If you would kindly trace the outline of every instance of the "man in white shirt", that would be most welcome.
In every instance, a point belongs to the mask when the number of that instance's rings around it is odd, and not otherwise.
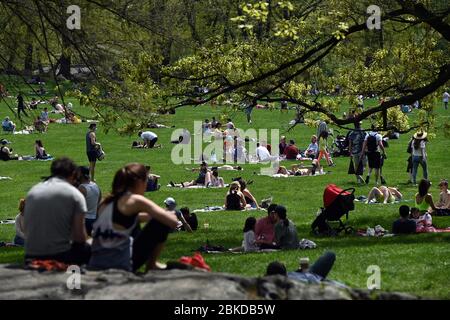
[[[257,143],[256,153],[257,157],[260,162],[270,161],[272,158],[271,154],[265,146],[260,145],[260,143]]]
[[[146,131],[144,132],[140,131],[138,134],[138,135],[144,142],[144,148],[149,148],[160,147],[155,145],[158,139],[158,137],[155,133],[150,131]]]
[[[444,92],[443,97],[444,106],[447,111],[448,108],[448,104],[450,96],[450,94],[448,92]]]

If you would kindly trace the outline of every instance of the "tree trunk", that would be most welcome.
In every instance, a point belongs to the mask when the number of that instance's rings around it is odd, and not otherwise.
[[[26,53],[24,61],[24,75],[29,76],[31,76],[33,71],[33,45],[30,41],[30,43],[28,43],[26,49]]]

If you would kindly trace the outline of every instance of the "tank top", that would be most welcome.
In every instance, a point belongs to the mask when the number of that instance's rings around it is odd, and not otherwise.
[[[87,206],[87,212],[85,216],[86,219],[96,219],[97,215],[97,212],[98,202],[100,194],[100,190],[97,184],[93,182],[88,183],[90,184],[81,184],[80,186],[84,187],[86,191],[86,197],[85,195]]]
[[[423,212],[428,210],[429,206],[429,204],[425,201],[425,197],[423,198],[421,203],[419,204],[417,201],[417,195],[419,194],[416,194],[415,197],[415,205],[419,210],[419,211]]]
[[[95,145],[91,143],[90,135],[91,131],[89,131],[88,133],[87,131],[86,138],[86,151],[89,152],[96,151],[95,149]]]
[[[131,256],[132,244],[132,239],[131,235],[137,223],[137,217],[135,222],[130,228],[123,230],[116,230],[113,225],[113,212],[117,202],[117,199],[104,207],[99,214],[97,221],[94,223],[92,235],[93,237],[93,241],[91,249],[91,258],[89,264],[90,267],[98,269],[110,269],[108,268],[123,269],[128,271],[132,270]]]

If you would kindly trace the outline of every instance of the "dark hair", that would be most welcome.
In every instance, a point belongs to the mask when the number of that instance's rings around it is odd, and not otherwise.
[[[219,175],[218,170],[216,169],[214,170],[212,170],[212,174],[214,177],[218,177]]]
[[[291,139],[289,142],[290,144],[294,145],[295,143],[295,141]]]
[[[139,131],[138,134],[139,138],[141,136],[143,132],[141,131]]]
[[[247,183],[244,181],[246,180],[240,179],[238,181],[240,185],[241,191],[244,191],[246,189]]]
[[[422,197],[426,196],[431,185],[430,181],[426,179],[422,179],[419,183],[418,187],[419,195]]]
[[[36,140],[35,142],[38,146],[42,148],[43,146],[42,141],[40,140]]]
[[[92,123],[89,125],[89,129],[91,129],[97,126],[97,124],[96,123]]]
[[[268,215],[272,214],[270,213],[276,210],[275,209],[277,206],[277,204],[270,204],[268,208],[267,207]]]
[[[55,177],[68,178],[72,176],[73,174],[77,172],[77,170],[78,166],[76,165],[74,161],[69,158],[65,157],[54,160],[52,163],[50,169],[51,173],[51,177]]]
[[[257,144],[257,147],[261,146],[260,145],[259,141]]]
[[[254,230],[254,228],[256,224],[256,218],[254,217],[248,217],[245,222],[245,224],[243,230],[244,233],[249,231]]]
[[[267,276],[274,275],[280,275],[287,276],[287,272],[286,268],[284,264],[277,261],[273,261],[275,262],[271,262],[267,267],[266,274]]]
[[[409,216],[410,210],[409,206],[405,205],[401,205],[403,206],[400,206],[399,211],[401,217],[403,218],[407,218]]]
[[[138,141],[133,141],[132,143],[132,147],[136,147],[140,145],[139,144]]]
[[[110,202],[124,194],[127,190],[134,186],[139,181],[145,181],[148,176],[148,172],[143,164],[135,163],[130,163],[125,166],[116,172],[113,180],[111,193],[104,201],[106,204]]]
[[[189,216],[190,214],[190,209],[187,207],[183,207],[179,209],[180,211],[183,215],[184,216]]]
[[[241,166],[237,166],[236,169],[238,170],[242,170],[242,167]]]
[[[281,205],[277,205],[274,211],[275,211],[279,218],[283,221],[283,225],[286,227],[290,226],[289,225],[289,221],[287,218],[287,211],[285,207]]]

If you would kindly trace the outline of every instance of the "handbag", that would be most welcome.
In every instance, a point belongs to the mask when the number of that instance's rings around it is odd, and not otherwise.
[[[355,174],[361,176],[359,175],[363,175],[364,169],[362,158],[359,162],[357,169]]]
[[[350,162],[348,170],[348,174],[352,175],[355,174],[355,171],[353,159],[354,158],[350,157]]]

